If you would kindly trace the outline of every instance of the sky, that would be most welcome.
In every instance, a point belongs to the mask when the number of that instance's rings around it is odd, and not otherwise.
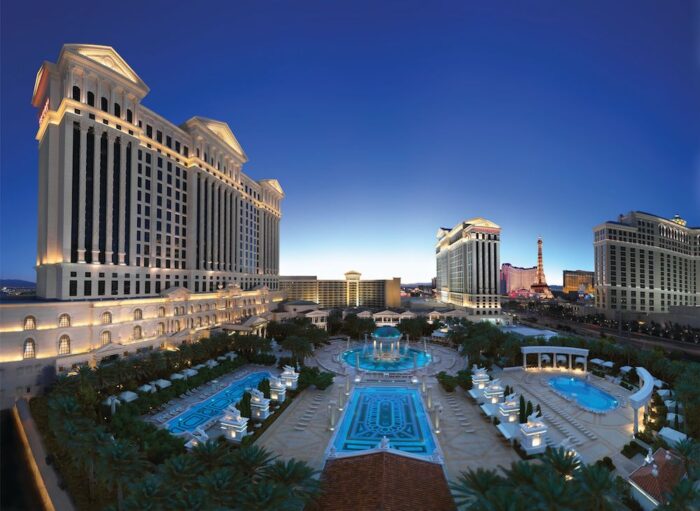
[[[692,225],[700,225],[700,125],[698,3],[686,1],[509,1],[487,2],[363,1],[169,2],[125,0],[98,8],[96,2],[68,2],[1,2],[0,7],[0,278],[35,279],[37,187],[37,114],[30,103],[36,73],[44,59],[55,62],[63,43],[112,45],[151,89],[142,103],[178,125],[196,114],[228,122],[250,159],[243,170],[253,178],[277,178],[285,191],[281,229],[281,274],[339,278],[351,268],[370,278],[401,277],[403,282],[427,281],[435,275],[435,231],[480,215],[501,225],[501,261],[520,266],[535,266],[537,236],[543,236],[545,271],[549,284],[561,284],[563,270],[593,268],[592,227],[634,209],[669,217],[679,213]]]

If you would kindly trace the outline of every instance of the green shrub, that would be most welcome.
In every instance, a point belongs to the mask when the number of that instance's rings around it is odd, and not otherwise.
[[[265,378],[259,382],[257,389],[263,392],[264,396],[269,399],[270,397],[270,384],[269,379]]]

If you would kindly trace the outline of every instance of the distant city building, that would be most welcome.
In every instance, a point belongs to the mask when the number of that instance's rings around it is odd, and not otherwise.
[[[609,221],[594,227],[595,279],[596,307],[610,317],[615,317],[619,311],[625,314],[668,313],[671,307],[679,306],[698,307],[700,303],[700,228],[688,227],[685,221],[676,215],[672,220],[639,211],[634,211],[619,217],[617,221]]]
[[[572,293],[587,294],[592,294],[594,291],[594,271],[574,270],[563,270],[563,288],[562,290],[564,294]]]
[[[543,266],[543,243],[542,238],[538,238],[537,244],[538,246],[538,255],[535,282],[531,285],[530,290],[535,294],[543,298],[551,298],[554,296],[546,282],[545,274]]]
[[[436,290],[438,299],[443,302],[470,309],[470,315],[499,315],[501,311],[499,289],[500,245],[500,226],[483,218],[476,218],[462,222],[453,228],[440,228],[437,233],[436,255],[437,275]]]
[[[501,268],[500,273],[500,293],[506,295],[529,294],[531,286],[536,282],[537,267],[532,267],[526,268],[514,266],[509,263],[504,263]]]
[[[315,276],[280,276],[280,288],[289,300],[307,300],[315,302],[325,308],[366,307],[373,308],[399,307],[401,303],[400,292],[401,278],[370,280],[362,280],[360,272],[350,271],[345,274],[345,280],[320,280]]]

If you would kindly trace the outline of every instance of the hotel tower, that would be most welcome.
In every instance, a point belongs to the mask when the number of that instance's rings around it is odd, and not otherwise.
[[[30,395],[50,380],[52,373],[152,349],[165,348],[206,336],[213,329],[261,332],[272,303],[279,300],[279,228],[283,191],[275,179],[254,180],[242,171],[248,157],[226,123],[196,116],[177,126],[141,104],[150,89],[112,47],[71,44],[63,46],[56,63],[43,62],[36,76],[32,101],[38,112],[39,177],[38,182],[37,300],[0,303],[0,403],[6,408],[14,397]]]
[[[500,314],[499,278],[500,256],[500,226],[483,218],[475,218],[460,223],[452,228],[440,228],[437,233],[436,255],[437,271],[436,287],[439,301],[466,308],[469,314],[477,316],[491,316]]]

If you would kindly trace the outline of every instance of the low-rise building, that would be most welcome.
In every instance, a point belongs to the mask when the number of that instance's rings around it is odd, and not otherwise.
[[[632,490],[632,494],[645,511],[650,511],[667,502],[667,495],[672,492],[676,485],[687,476],[686,468],[681,458],[670,450],[659,448],[652,456],[651,452],[645,459],[644,464],[630,474],[628,480]]]

